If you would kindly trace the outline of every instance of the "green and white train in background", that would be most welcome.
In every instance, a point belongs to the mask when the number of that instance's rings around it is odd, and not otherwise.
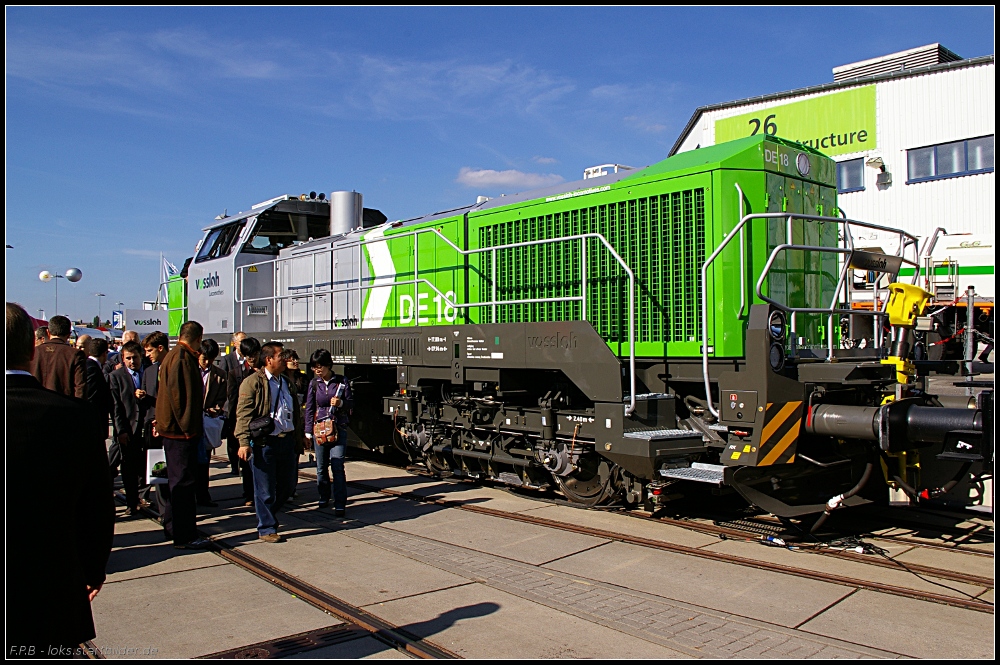
[[[770,136],[758,136],[684,153],[642,169],[588,172],[595,177],[391,223],[356,192],[277,197],[208,226],[183,279],[170,288],[174,323],[190,317],[223,345],[239,329],[264,340],[281,340],[304,356],[326,347],[356,390],[351,444],[377,450],[393,446],[437,472],[533,487],[555,487],[577,503],[657,503],[698,490],[737,491],[750,502],[779,515],[829,514],[835,507],[885,498],[886,481],[917,496],[913,456],[931,446],[963,472],[987,473],[992,466],[992,392],[972,408],[958,407],[924,392],[924,376],[931,371],[969,372],[969,364],[914,362],[910,349],[930,295],[918,286],[921,266],[916,239],[904,231],[848,219],[838,210],[834,162],[813,149]],[[849,292],[855,270],[889,276],[888,296],[875,308],[853,308]],[[865,251],[852,240],[862,230],[894,238],[890,252]],[[846,333],[851,319],[875,321],[867,344],[855,344]]]

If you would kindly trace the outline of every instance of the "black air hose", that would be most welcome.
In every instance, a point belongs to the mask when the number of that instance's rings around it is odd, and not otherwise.
[[[918,496],[919,500],[927,500],[939,497],[945,494],[955,487],[967,474],[972,465],[972,462],[965,462],[953,478],[941,487],[932,489],[928,488],[920,492]]]
[[[827,519],[833,511],[839,507],[844,501],[858,493],[865,485],[869,479],[874,465],[872,461],[869,461],[866,466],[861,478],[856,485],[847,492],[833,497],[827,502],[825,511],[817,520],[809,532],[814,534]]]

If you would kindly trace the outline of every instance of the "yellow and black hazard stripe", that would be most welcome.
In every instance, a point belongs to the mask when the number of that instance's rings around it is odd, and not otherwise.
[[[796,448],[795,444],[800,434],[803,401],[791,401],[787,402],[767,403],[765,415],[765,423],[758,446],[759,452],[757,466],[763,466],[786,463],[791,463],[794,459]]]

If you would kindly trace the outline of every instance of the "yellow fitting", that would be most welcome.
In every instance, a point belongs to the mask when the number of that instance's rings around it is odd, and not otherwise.
[[[895,282],[888,286],[890,294],[886,309],[891,325],[895,326],[912,327],[916,325],[916,318],[922,314],[932,296],[931,293],[918,286],[909,284]]]
[[[881,364],[895,365],[896,369],[896,379],[899,384],[907,384],[911,383],[912,377],[916,377],[916,368],[914,364],[907,359],[896,356],[891,356],[881,361]]]

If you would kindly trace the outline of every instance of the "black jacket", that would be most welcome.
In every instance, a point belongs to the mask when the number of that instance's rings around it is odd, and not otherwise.
[[[155,418],[155,411],[158,386],[158,375],[160,363],[152,363],[144,369],[140,384],[141,389],[145,390],[146,396],[139,402],[140,413],[144,423],[151,423]]]
[[[220,356],[215,364],[228,376],[230,372],[236,370],[242,364],[235,351],[231,352],[231,353]]]
[[[6,617],[8,653],[12,654],[11,645],[75,645],[96,636],[86,587],[102,585],[113,539],[115,511],[105,443],[93,426],[95,412],[87,402],[45,390],[35,378],[22,375],[8,375],[7,380],[6,496],[24,504],[18,509],[7,510],[6,531],[14,539],[6,554],[6,595],[13,603]],[[49,491],[38,491],[38,442],[45,442],[45,484]]]
[[[142,436],[141,425],[143,421],[141,417],[139,403],[135,396],[135,387],[131,376],[127,368],[122,367],[111,372],[109,389],[113,400],[113,424],[116,437],[122,433],[127,433],[131,439]]]
[[[253,374],[254,370],[247,369],[245,364],[239,365],[228,373],[227,378],[227,399],[224,407],[224,411],[226,419],[224,424],[223,435],[229,437],[233,436],[236,418],[236,409],[238,398],[240,385],[245,378]],[[235,357],[235,354],[228,354],[231,355]]]
[[[113,405],[111,393],[101,364],[91,358],[87,358],[85,366],[85,374],[86,388],[85,399],[95,407],[97,422],[106,439],[108,431],[108,423],[112,415]]]

